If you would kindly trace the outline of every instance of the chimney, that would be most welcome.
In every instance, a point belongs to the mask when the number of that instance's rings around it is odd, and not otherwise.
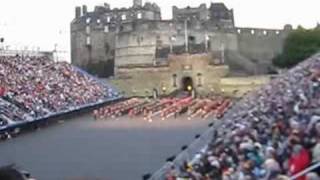
[[[75,9],[75,18],[77,18],[81,17],[81,7],[77,6]]]
[[[83,5],[82,8],[83,15],[87,14],[87,6],[85,5]]]
[[[104,3],[104,7],[107,9],[110,9],[110,5],[108,3]]]
[[[142,0],[133,0],[133,7],[141,7],[142,5]]]

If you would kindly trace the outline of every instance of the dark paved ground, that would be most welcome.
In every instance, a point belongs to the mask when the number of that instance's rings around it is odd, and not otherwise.
[[[97,178],[105,180],[137,180],[141,179],[141,175],[147,172],[152,172],[160,168],[164,163],[166,158],[174,154],[179,152],[180,147],[193,141],[195,134],[204,132],[207,128],[210,120],[195,120],[187,121],[186,118],[173,119],[164,121],[158,120],[154,120],[151,124],[141,119],[131,119],[127,117],[118,120],[104,121],[94,121],[89,115],[85,115],[76,119],[42,129],[36,132],[28,133],[4,142],[0,142],[0,165],[11,163],[15,163],[20,167],[25,169],[40,180],[59,180],[70,179],[75,180],[75,177],[85,177],[89,179]]]

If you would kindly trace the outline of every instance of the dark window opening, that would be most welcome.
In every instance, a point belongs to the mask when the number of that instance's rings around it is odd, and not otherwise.
[[[181,89],[184,91],[191,91],[193,88],[193,81],[191,77],[184,77],[183,79],[182,77],[181,84]]]
[[[190,36],[188,37],[189,43],[195,44],[196,42],[196,38],[194,36]]]
[[[177,80],[177,75],[175,74],[173,74],[173,87],[177,87],[176,78]]]

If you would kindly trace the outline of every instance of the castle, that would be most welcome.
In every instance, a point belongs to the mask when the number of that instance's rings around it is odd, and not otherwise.
[[[71,53],[72,63],[100,77],[114,76],[131,78],[140,72],[158,72],[161,84],[172,83],[175,78],[184,73],[185,69],[192,72],[193,80],[200,76],[204,78],[211,76],[223,77],[229,74],[241,74],[250,75],[267,73],[272,64],[272,59],[282,51],[284,40],[292,29],[292,25],[285,25],[283,29],[264,29],[235,27],[233,10],[228,8],[222,3],[211,3],[209,8],[205,3],[195,7],[180,8],[173,6],[172,11],[173,17],[169,20],[162,20],[160,7],[156,4],[148,2],[142,5],[142,0],[133,0],[133,5],[129,8],[113,9],[106,3],[101,6],[96,6],[92,12],[88,12],[86,6],[75,7],[75,17],[71,24]],[[190,59],[203,59],[198,61],[189,61],[176,66],[175,59],[182,59],[178,55],[184,56],[184,52],[193,55]],[[211,69],[201,70],[206,66],[210,66]],[[183,67],[181,71],[177,70],[178,66]],[[199,71],[194,68],[199,66]]]

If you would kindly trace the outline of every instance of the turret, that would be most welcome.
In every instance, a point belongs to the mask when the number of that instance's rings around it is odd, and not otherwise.
[[[81,7],[77,6],[75,9],[75,18],[77,18],[81,17]]]
[[[133,0],[133,7],[141,7],[142,5],[142,0]]]
[[[87,6],[85,5],[83,5],[82,8],[83,15],[87,14]]]

